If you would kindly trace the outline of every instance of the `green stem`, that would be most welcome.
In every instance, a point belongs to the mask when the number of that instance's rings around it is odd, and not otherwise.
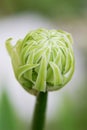
[[[34,114],[32,128],[32,130],[43,130],[44,129],[45,119],[46,110],[47,100],[47,94],[48,96],[47,92],[43,93],[44,92],[40,92],[37,97],[36,102],[36,104]]]

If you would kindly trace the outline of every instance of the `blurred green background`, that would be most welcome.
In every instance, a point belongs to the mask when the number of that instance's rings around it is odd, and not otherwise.
[[[0,0],[0,14],[3,15],[8,15],[21,12],[26,11],[30,11],[37,12],[43,15],[56,18],[56,17],[59,18],[57,17],[62,17],[62,16],[66,18],[67,16],[70,17],[74,16],[77,17],[83,15],[85,15],[85,13],[87,10],[87,1],[85,0],[75,0],[77,1],[73,0],[35,0],[37,1],[33,0]]]
[[[60,28],[71,33],[74,39],[74,47],[76,63],[76,67],[74,76],[71,82],[65,87],[61,90],[57,92],[50,93],[49,96],[48,106],[47,113],[46,130],[87,130],[87,100],[86,102],[87,96],[87,35],[87,0],[35,0],[37,1],[31,0],[0,0],[0,130],[31,130],[31,125],[33,112],[35,101],[35,97],[32,96],[27,93],[23,90],[14,78],[15,78],[10,64],[10,60],[8,55],[5,49],[5,44],[4,46],[5,41],[9,36],[13,36],[16,40],[20,37],[23,37],[27,31],[38,27],[42,27],[60,29]]]

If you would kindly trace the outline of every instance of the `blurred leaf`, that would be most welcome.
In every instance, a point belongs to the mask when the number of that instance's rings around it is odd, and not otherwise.
[[[60,107],[57,108],[57,111],[55,111],[55,117],[52,117],[51,121],[50,119],[47,126],[47,130],[49,129],[52,130],[87,130],[87,99],[86,101],[87,97],[87,81],[84,80],[84,81],[81,86],[77,87],[77,88],[76,92],[72,96],[68,93],[64,94],[63,99],[61,102]]]
[[[69,95],[68,92],[65,96],[64,94],[64,99],[63,99],[60,111],[60,113],[57,120],[58,120],[59,123],[58,123],[60,130],[76,130],[75,127],[75,118],[76,118],[75,114],[74,103],[72,99]]]
[[[43,14],[46,16],[48,16],[52,18],[53,16],[53,18],[66,17],[80,16],[81,18],[81,14],[83,16],[85,11],[86,13],[87,11],[87,1],[85,0],[60,0],[62,1],[58,0],[35,0],[37,1],[33,0],[14,0],[16,1],[12,0],[1,0],[0,3],[0,12],[1,12],[0,14],[9,14],[21,12],[26,11],[32,11]]]
[[[87,96],[87,88],[85,80],[82,85],[80,86],[82,87],[79,87],[74,95],[72,96],[75,96],[71,98],[71,95],[70,97],[68,93],[68,96],[64,96],[64,98],[62,103],[63,105],[61,106],[60,115],[60,116],[58,120],[59,122],[59,126],[62,128],[59,130],[86,130],[87,128],[87,100],[86,102]]]
[[[0,130],[24,130],[22,128],[23,124],[22,126],[21,123],[17,117],[15,111],[14,113],[14,108],[13,110],[11,103],[10,105],[9,99],[6,93],[4,92],[2,95],[1,99],[0,100]]]

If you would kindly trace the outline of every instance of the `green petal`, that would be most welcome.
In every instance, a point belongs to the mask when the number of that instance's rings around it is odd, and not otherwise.
[[[38,75],[35,86],[33,88],[39,91],[44,91],[45,93],[46,89],[46,82],[47,68],[46,58],[47,57],[43,56],[41,61],[40,68],[38,74]]]

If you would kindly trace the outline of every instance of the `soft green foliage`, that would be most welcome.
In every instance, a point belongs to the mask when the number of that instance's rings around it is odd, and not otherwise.
[[[18,40],[18,41],[15,46],[12,46],[10,42],[11,40],[11,38],[6,41],[6,47],[8,51],[11,58],[12,63],[15,75],[17,79],[24,88],[31,93],[35,94],[39,91],[43,91],[43,92],[47,91],[51,91],[56,90],[62,88],[65,84],[69,82],[73,74],[74,70],[74,57],[72,47],[72,38],[70,34],[66,32],[59,30],[50,30],[42,29],[38,29],[28,33],[23,40]]]
[[[68,93],[64,93],[64,97],[63,95],[60,106],[59,108],[59,103],[58,105],[58,109],[57,107],[54,115],[54,117],[53,117],[48,121],[49,123],[47,126],[46,130],[87,130],[87,99],[86,101],[87,97],[87,82],[83,81],[85,82],[80,85],[82,86],[78,86],[78,88],[76,92],[72,97],[71,94],[67,92]]]
[[[19,118],[16,114],[16,113],[13,108],[12,104],[11,104],[7,94],[6,92],[2,92],[2,95],[0,101],[0,130],[23,130],[23,126],[24,127],[22,123],[23,123],[22,120],[17,119]]]
[[[62,17],[66,18],[68,17],[72,18],[74,16],[80,16],[80,17],[84,15],[84,12],[87,12],[87,0],[59,0],[61,1],[57,0],[35,0],[37,1],[33,0],[14,0],[16,1],[12,0],[1,0],[0,3],[1,1],[0,8],[0,12],[1,16],[3,14],[9,14],[21,12],[26,11],[32,11],[36,13],[37,11],[37,13],[40,12],[38,13],[43,14],[48,17],[57,19],[58,18],[59,20],[59,17],[64,18]]]
[[[76,93],[77,95],[74,94],[75,98],[75,100],[72,100],[72,99],[69,94],[66,99],[66,97],[65,95],[64,97],[65,99],[63,99],[63,104],[65,105],[61,106],[61,108],[63,110],[61,110],[59,122],[59,126],[60,126],[62,130],[86,130],[87,128],[87,103],[86,99],[87,97],[87,93],[86,95],[87,89],[86,84],[83,84],[86,83],[87,83],[87,82],[83,81],[85,82],[82,84],[78,90],[79,93]]]

